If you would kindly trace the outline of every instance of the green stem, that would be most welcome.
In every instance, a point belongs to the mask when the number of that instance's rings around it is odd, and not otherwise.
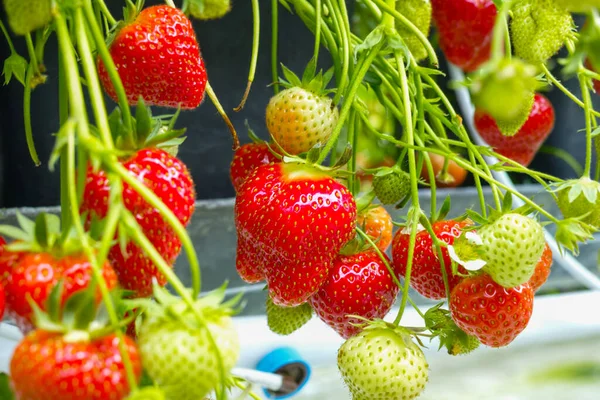
[[[339,4],[334,0],[333,0],[334,10],[334,15],[339,21],[341,35],[342,55],[343,56],[342,63],[342,69],[341,76],[336,93],[334,97],[334,104],[339,104],[341,97],[345,90],[348,83],[347,77],[351,74],[349,72],[352,65],[350,54],[350,29],[346,4],[344,0],[339,0]]]
[[[399,66],[398,71],[401,83],[401,90],[404,109],[405,124],[404,128],[406,140],[411,146],[415,142],[413,127],[410,91],[403,58],[398,57]],[[405,309],[408,298],[408,293],[410,286],[410,281],[413,257],[415,248],[418,218],[413,214],[412,228],[410,236],[408,256],[408,260],[405,277],[405,285],[399,311],[395,321],[396,326],[400,322]],[[420,212],[418,189],[418,178],[416,168],[415,150],[412,148],[408,148],[408,159],[411,189],[412,208],[413,212]]]
[[[192,242],[185,228],[169,208],[149,189],[142,183],[132,176],[126,168],[119,163],[113,163],[110,167],[120,176],[122,180],[135,190],[144,200],[154,207],[172,228],[180,239],[188,257],[192,282],[193,294],[195,298],[201,291],[201,271],[197,256]]]
[[[583,109],[585,109],[584,103],[579,99],[563,85],[561,83],[550,71],[544,63],[539,66],[543,69],[542,70],[550,82],[555,86],[568,97],[576,104]],[[596,111],[592,109],[590,113],[596,117],[600,117],[600,112]]]
[[[171,7],[176,8],[175,4],[174,4],[173,0],[165,0],[165,3]]]
[[[271,65],[272,79],[274,94],[277,94],[279,91],[278,76],[278,13],[278,0],[272,0],[272,7],[271,14],[272,12],[271,25]]]
[[[205,91],[206,93],[228,127],[232,137],[232,148],[235,152],[240,146],[240,143],[238,138],[237,133],[232,123],[224,110],[209,81],[207,81]]]
[[[91,49],[88,41],[88,37],[84,23],[84,17],[82,9],[79,6],[75,11],[75,28],[79,53],[87,83],[89,96],[91,100],[95,121],[104,145],[110,152],[114,147],[112,137],[107,116],[107,111],[105,106],[101,88]]]
[[[68,232],[71,226],[70,211],[70,205],[68,187],[69,178],[68,173],[68,149],[64,148],[61,152],[60,161],[60,194],[61,216],[61,225],[63,232]],[[62,126],[67,122],[69,111],[68,109],[69,105],[68,96],[63,65],[64,61],[60,56],[58,62],[58,79],[59,89],[58,87],[59,119],[60,125]]]
[[[321,153],[317,162],[318,164],[322,164],[328,154],[336,143],[340,134],[346,119],[352,107],[356,93],[360,85],[370,66],[384,44],[383,40],[372,48],[362,64],[360,68],[356,69],[354,75],[351,80],[351,85],[343,104],[338,122],[332,134],[325,147]]]
[[[498,61],[504,57],[503,50],[504,52],[503,46],[505,39],[506,35],[508,32],[507,18],[511,3],[511,0],[503,0],[501,7],[497,14],[494,26],[491,47],[491,60]],[[507,53],[509,57],[511,53]],[[510,45],[510,40],[508,42]]]
[[[237,112],[241,111],[245,105],[251,89],[255,76],[258,57],[259,46],[260,38],[260,10],[258,0],[252,0],[253,22],[253,38],[251,60],[248,78],[247,86],[244,94],[240,103],[234,110]]]
[[[353,196],[356,196],[358,192],[358,188],[357,181],[355,173],[356,173],[357,149],[358,138],[357,125],[356,127],[357,120],[354,109],[350,113],[348,126],[347,131],[347,141],[351,144],[352,148],[352,155],[349,162],[349,170],[352,174],[349,178],[349,182],[348,186]]]
[[[101,60],[107,72],[115,91],[121,111],[124,125],[128,128],[126,131],[125,142],[128,148],[135,148],[135,144],[137,140],[135,128],[128,103],[127,96],[120,77],[113,60],[106,45],[104,37],[101,30],[96,21],[93,8],[91,4],[90,0],[84,0],[83,5],[85,16],[87,21],[87,25],[91,33]]]
[[[580,85],[582,94],[582,98],[584,103],[584,108],[586,127],[586,156],[583,175],[581,176],[589,178],[591,174],[592,151],[592,130],[591,121],[592,117],[590,111],[592,109],[590,93],[586,81],[583,77],[580,77],[579,80]]]
[[[315,40],[313,56],[314,61],[316,66],[318,64],[318,59],[320,47],[321,31],[322,20],[321,22],[322,7],[321,0],[316,0],[315,7],[316,12],[315,25],[316,23],[315,32]]]
[[[112,324],[116,325],[120,322],[107,285],[101,271],[101,265],[103,265],[97,257],[91,246],[87,235],[84,230],[83,223],[79,211],[79,207],[70,207],[72,221],[80,239],[83,250],[90,263],[94,280],[98,285],[106,310]],[[78,204],[76,186],[77,188],[75,168],[75,139],[73,130],[68,136],[67,156],[68,172],[68,189],[70,202],[73,206]],[[123,339],[123,333],[117,329],[116,334],[118,338],[118,346],[125,369],[126,377],[128,384],[132,391],[137,390],[137,380],[133,371],[132,364]],[[65,23],[61,16],[56,18],[56,22],[59,39],[59,43],[65,39],[64,35],[68,33]],[[81,131],[82,127],[80,123],[75,123],[74,129]],[[112,239],[115,234],[108,231],[104,234]]]
[[[2,31],[4,35],[9,46],[9,48],[11,52],[11,54],[17,54],[17,53],[12,40],[2,20],[0,18],[0,28]]]
[[[31,157],[35,165],[38,166],[42,164],[37,153],[34,142],[31,121],[31,103],[32,81],[34,74],[33,62],[30,62],[26,74],[24,91],[23,102],[24,123],[25,135],[28,148]]]
[[[111,26],[115,26],[117,22],[115,18],[113,17],[104,0],[95,0],[96,4],[99,6],[100,10]]]
[[[31,34],[29,33],[25,35],[26,43],[30,60],[30,66],[33,66],[35,76],[36,75],[40,75],[41,73],[39,68],[39,64],[37,59],[37,55],[32,41]]]

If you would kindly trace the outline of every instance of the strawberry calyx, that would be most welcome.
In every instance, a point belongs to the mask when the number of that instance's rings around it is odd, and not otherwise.
[[[324,73],[321,69],[317,74],[317,68],[314,56],[308,63],[303,73],[302,80],[292,71],[282,64],[281,65],[283,74],[285,79],[280,78],[277,83],[285,88],[289,88],[298,87],[306,90],[318,96],[325,96],[336,91],[333,89],[326,89],[333,77],[334,71],[333,67]],[[333,103],[331,107],[335,107]]]
[[[444,303],[440,303],[429,309],[425,314],[424,318],[426,327],[433,335],[431,339],[438,337],[440,342],[438,350],[445,346],[449,355],[461,355],[470,353],[479,347],[480,343],[476,337],[468,334],[458,327],[452,319],[448,310],[441,308]]]
[[[35,222],[18,212],[16,215],[19,227],[8,225],[0,225],[0,233],[15,240],[5,246],[5,250],[15,252],[48,253],[57,258],[77,253],[81,253],[83,249],[80,238],[74,228],[65,231],[61,231],[60,219],[57,215],[46,213],[41,213],[37,215]]]
[[[42,310],[30,296],[27,299],[33,311],[33,317],[35,328],[48,332],[63,334],[65,342],[87,342],[105,336],[125,327],[133,320],[133,316],[120,320],[117,325],[110,325],[108,315],[103,303],[97,306],[97,285],[93,282],[87,287],[72,294],[61,308],[61,302],[63,290],[63,283],[61,279],[52,289],[46,301],[46,311]],[[114,290],[110,293],[112,302],[119,304],[126,292],[118,290]]]
[[[170,153],[171,155],[176,156],[178,151],[178,147],[184,142],[186,129],[175,129],[176,122],[181,110],[179,107],[174,114],[157,116],[153,116],[150,107],[146,105],[142,97],[140,97],[136,107],[135,117],[132,117],[132,127],[127,127],[123,121],[121,109],[117,106],[109,117],[109,127],[113,137],[118,154],[120,158],[126,158],[139,150],[153,147],[160,148]],[[133,142],[128,139],[132,137],[136,138]]]

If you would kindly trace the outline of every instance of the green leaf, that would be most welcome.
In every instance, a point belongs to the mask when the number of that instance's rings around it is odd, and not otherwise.
[[[152,118],[152,114],[150,108],[146,106],[142,97],[140,95],[136,108],[135,118],[136,122],[136,129],[139,140],[143,143],[149,135],[152,130],[154,123]]]
[[[96,303],[95,299],[96,295],[96,289],[97,285],[92,281],[85,289],[77,291],[68,298],[65,304],[63,315],[63,322],[68,328],[79,330],[86,330],[94,319],[96,314]]]
[[[295,74],[282,63],[281,65],[283,74],[285,78],[291,85],[299,87],[302,86],[302,83],[296,74]]]
[[[308,63],[304,71],[302,79],[302,83],[303,85],[307,85],[315,78],[317,66],[316,61],[317,61],[313,56]]]
[[[9,225],[0,225],[0,234],[13,239],[23,241],[29,241],[32,237],[22,230],[16,227]]]
[[[35,238],[37,243],[44,248],[51,247],[56,237],[60,232],[60,219],[56,215],[45,213],[41,213],[36,217],[35,234]]]
[[[16,215],[17,221],[22,230],[27,233],[32,237],[35,229],[35,222],[32,220],[26,217],[21,213],[17,211]]]
[[[25,75],[28,65],[28,63],[25,58],[16,53],[14,53],[5,60],[3,70],[3,74],[5,78],[5,85],[11,81],[13,75],[24,87],[25,85]]]
[[[600,126],[599,126],[595,128],[591,133],[592,138],[596,138],[595,137],[600,135]]]
[[[5,400],[15,400],[14,394],[13,393],[11,389],[9,376],[5,373],[0,373],[0,399]]]
[[[61,278],[55,286],[52,289],[46,301],[46,309],[50,318],[53,322],[60,322],[61,311],[62,295],[64,291],[64,283]]]
[[[306,158],[306,159],[308,163],[313,164],[318,160],[321,153],[322,147],[323,149],[323,144],[319,143],[316,143],[308,152]]]
[[[354,62],[357,64],[358,56],[361,52],[369,50],[374,47],[378,44],[385,39],[384,30],[384,26],[378,26],[378,27],[369,33],[369,34],[360,45],[356,46],[354,50]]]
[[[323,82],[322,84],[325,89],[328,86],[332,79],[334,75],[335,69],[334,71],[334,67],[332,67],[324,73],[322,81]]]
[[[485,218],[480,214],[471,209],[467,209],[466,212],[467,217],[476,223],[482,225],[488,224],[488,220]]]
[[[347,143],[345,148],[343,152],[333,167],[334,169],[337,168],[341,167],[347,164],[350,160],[352,156],[352,147],[350,143]]]
[[[436,221],[442,220],[445,219],[449,212],[451,208],[451,200],[450,196],[447,196],[444,201],[436,217]]]

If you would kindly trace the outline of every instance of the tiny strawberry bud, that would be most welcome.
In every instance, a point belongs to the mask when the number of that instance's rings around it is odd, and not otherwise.
[[[395,204],[399,202],[410,193],[410,176],[405,172],[397,168],[384,168],[374,176],[373,183],[373,189],[378,199],[384,204]]]
[[[191,0],[189,4],[189,12],[191,16],[197,19],[202,20],[219,19],[226,15],[231,9],[231,0]]]

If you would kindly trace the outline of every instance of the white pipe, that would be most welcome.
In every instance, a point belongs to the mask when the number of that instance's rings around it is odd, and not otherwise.
[[[553,253],[553,258],[572,276],[578,281],[589,289],[600,290],[600,279],[594,274],[586,268],[572,255],[565,252],[561,255],[558,244],[551,233],[544,229],[544,232],[547,242]],[[470,94],[467,88],[461,85],[455,91],[460,110],[464,121],[468,128],[475,144],[483,146],[488,145],[479,134],[475,128],[473,119],[474,113],[474,108],[472,104]],[[515,186],[506,171],[491,171],[495,178],[509,188],[516,190]],[[464,81],[464,76],[463,71],[453,65],[449,65],[449,71],[451,79],[455,81]],[[494,157],[483,156],[487,163],[493,165],[499,161]],[[513,202],[518,207],[523,205],[524,203],[521,199],[513,196]]]
[[[255,384],[269,390],[276,391],[281,390],[283,386],[284,380],[283,376],[277,374],[264,372],[252,369],[246,368],[234,368],[231,370],[231,374],[247,381],[250,383]]]

